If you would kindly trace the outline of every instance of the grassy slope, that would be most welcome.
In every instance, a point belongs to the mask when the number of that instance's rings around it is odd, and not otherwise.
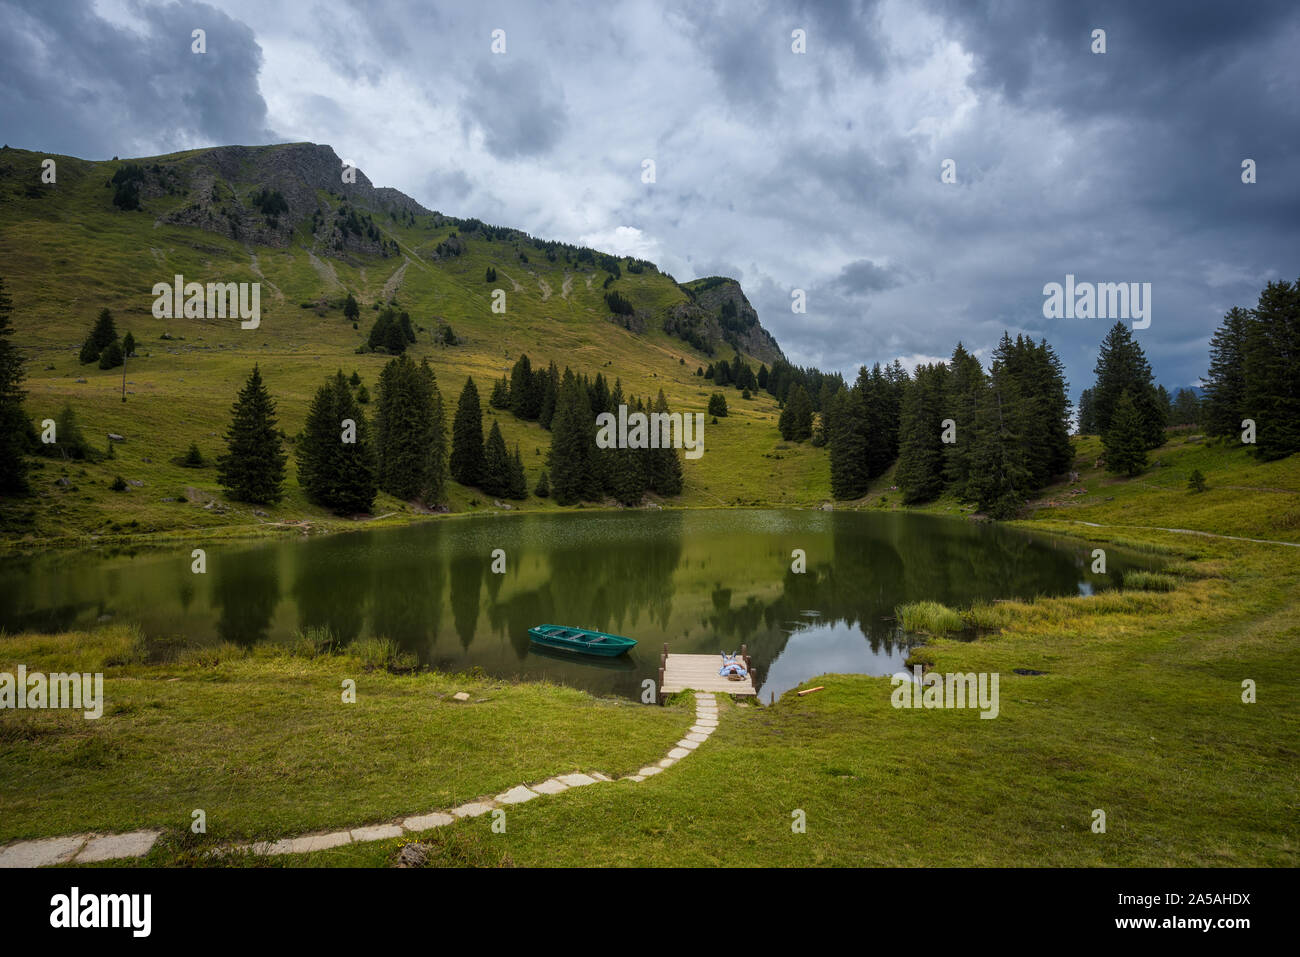
[[[71,402],[91,443],[102,448],[110,431],[127,437],[115,460],[92,465],[46,461],[33,477],[38,497],[23,503],[0,503],[0,525],[30,542],[237,527],[245,533],[260,525],[251,508],[232,503],[225,515],[182,501],[186,486],[219,495],[213,470],[186,470],[169,464],[194,441],[209,458],[221,452],[231,403],[255,361],[279,404],[280,426],[291,436],[301,428],[313,392],[334,369],[357,370],[372,392],[386,357],[355,354],[376,314],[371,306],[394,294],[422,331],[412,355],[429,358],[451,408],[468,374],[474,376],[485,407],[485,433],[494,413],[486,407],[492,384],[526,351],[535,367],[550,362],[621,379],[626,393],[653,397],[661,387],[675,409],[704,411],[711,386],[693,372],[709,360],[658,327],[663,314],[685,295],[663,274],[625,274],[611,286],[652,314],[648,332],[636,335],[605,319],[603,272],[589,265],[549,263],[543,253],[504,241],[469,240],[466,254],[443,263],[420,260],[453,232],[424,216],[412,227],[376,215],[375,224],[402,246],[403,257],[350,256],[345,261],[310,255],[311,237],[301,232],[287,249],[248,248],[230,239],[193,228],[157,225],[156,218],[189,199],[177,196],[147,200],[147,212],[118,212],[104,183],[116,164],[59,158],[59,184],[35,199],[12,187],[0,200],[0,260],[13,302],[17,345],[29,356],[26,411],[38,423]],[[770,395],[744,401],[736,390],[727,390],[732,416],[706,428],[704,457],[685,463],[684,507],[758,503],[813,504],[830,492],[824,452],[806,445],[786,448],[775,428],[778,411]],[[233,320],[154,319],[152,285],[180,273],[188,280],[255,282],[263,276],[261,328],[245,331]],[[113,310],[119,333],[133,332],[141,356],[127,363],[128,402],[121,402],[122,371],[79,365],[77,352],[101,307]],[[505,414],[498,417],[508,445],[520,444],[531,490],[541,469],[550,433]],[[306,501],[293,478],[292,461],[285,500],[267,511],[267,521],[309,519],[325,525],[346,525]],[[438,320],[449,322],[466,344],[448,349],[432,344]],[[359,331],[342,318],[341,299],[351,290],[363,305]],[[471,509],[481,493],[453,485],[449,502],[455,512]],[[407,505],[381,494],[373,514],[410,515]],[[120,495],[107,489],[117,474],[145,484]],[[495,316],[489,309],[492,288],[506,290],[507,313]],[[301,302],[331,301],[323,316]],[[488,265],[497,268],[497,282],[483,280]],[[12,152],[28,161],[35,172],[39,156]],[[552,507],[532,497],[523,507]],[[75,488],[54,485],[65,474]],[[164,332],[184,339],[160,341]]]
[[[1165,523],[1227,534],[1295,539],[1296,535],[1262,534],[1294,508],[1300,478],[1300,460],[1258,465],[1236,449],[1176,441],[1158,454],[1166,465],[1130,483],[1083,471],[1084,504],[1039,511],[1029,524],[1105,543],[1140,544],[1170,553],[1179,586],[1170,593],[1134,592],[1001,604],[982,610],[983,620],[998,627],[972,643],[936,640],[926,648],[938,671],[995,671],[1001,674],[1001,717],[983,721],[975,711],[904,711],[891,708],[889,681],[849,675],[816,678],[825,689],[803,699],[789,693],[770,708],[723,706],[720,731],[680,766],[645,782],[604,785],[511,808],[506,834],[493,834],[486,819],[461,821],[436,838],[440,863],[822,865],[1295,865],[1299,857],[1294,809],[1300,790],[1295,742],[1300,738],[1300,549],[1139,530],[1128,526]],[[117,736],[118,760],[79,781],[105,795],[133,780],[149,821],[160,817],[148,804],[171,807],[169,792],[140,784],[155,773],[135,739],[137,716],[109,716],[93,728],[78,727],[82,743],[10,735],[0,759],[6,808],[21,794],[27,808],[20,833],[49,834],[112,817],[51,779],[30,774],[38,748],[88,749],[95,738]],[[337,785],[320,775],[284,772],[305,760],[286,735],[272,774],[249,767],[245,789],[272,802],[270,812],[234,815],[246,828],[285,834],[324,820],[372,820],[407,796],[400,769],[385,755],[352,752],[374,762]],[[550,757],[582,753],[613,771],[652,757],[682,721],[643,707],[612,712],[637,719],[617,728],[626,741],[604,740],[604,704],[575,693],[530,727],[544,742],[567,720],[589,729]],[[159,675],[141,677],[138,703],[160,700],[183,729],[202,720],[217,674],[235,693],[248,681],[284,685],[293,671],[238,663],[216,671],[174,672],[199,692],[169,697]],[[275,861],[285,866],[387,863],[399,842],[381,842]],[[370,679],[399,701],[390,717],[405,727],[421,681],[443,689],[442,679],[376,676]],[[260,727],[310,720],[284,709],[301,707],[302,692],[254,696]],[[498,751],[469,746],[464,778],[480,782]],[[326,723],[310,750],[336,753],[345,729]],[[1180,477],[1195,466],[1206,473],[1212,491],[1189,496]],[[191,760],[199,776],[228,772],[215,753]],[[186,835],[180,829],[150,860],[174,862]],[[1244,678],[1258,682],[1258,704],[1239,700]],[[1092,811],[1107,811],[1107,834],[1091,833]],[[790,832],[795,808],[807,812],[807,834]],[[1073,524],[1074,517],[1123,527],[1095,529]],[[1079,465],[1093,462],[1092,440],[1083,440]],[[326,788],[308,802],[302,784]],[[1016,676],[1015,667],[1045,671],[1041,676]],[[287,813],[290,793],[306,810]],[[460,746],[444,743],[434,762]],[[430,767],[423,781],[445,778]],[[1064,486],[1045,498],[1064,499]]]

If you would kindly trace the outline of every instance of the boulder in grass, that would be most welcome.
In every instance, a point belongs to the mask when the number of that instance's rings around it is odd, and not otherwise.
[[[108,433],[107,437],[110,441],[117,442],[126,442],[124,436],[114,433]]]

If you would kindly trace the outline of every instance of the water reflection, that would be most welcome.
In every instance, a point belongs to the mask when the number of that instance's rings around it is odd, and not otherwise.
[[[0,626],[7,630],[93,628],[101,617],[138,622],[147,634],[250,645],[309,628],[329,629],[342,644],[367,636],[386,636],[430,666],[458,671],[476,667],[504,677],[543,677],[600,692],[640,697],[642,681],[654,675],[663,641],[675,651],[713,654],[747,644],[759,670],[764,700],[820,673],[849,672],[885,675],[900,669],[908,649],[892,620],[897,603],[927,598],[961,607],[974,601],[1053,594],[1089,594],[1115,585],[1126,568],[1152,566],[1152,560],[1109,551],[1109,575],[1092,575],[1090,545],[989,525],[908,514],[728,510],[496,516],[249,546],[208,546],[208,574],[191,574],[189,552],[66,553],[0,562]],[[528,641],[527,628],[542,622],[578,624],[635,637],[641,643],[626,659],[600,663],[538,652]],[[505,573],[492,572],[492,552],[505,552]],[[795,549],[806,555],[806,569],[793,571]]]

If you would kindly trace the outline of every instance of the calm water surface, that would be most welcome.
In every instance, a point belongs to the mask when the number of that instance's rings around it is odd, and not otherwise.
[[[1001,527],[927,515],[789,510],[730,510],[486,516],[301,540],[207,547],[207,575],[192,574],[189,550],[59,553],[0,562],[0,628],[54,630],[94,627],[100,621],[137,622],[150,637],[249,645],[325,625],[344,641],[375,635],[389,637],[435,668],[460,671],[476,667],[501,677],[545,678],[601,693],[640,697],[642,680],[655,676],[663,642],[676,652],[717,653],[747,644],[758,668],[764,702],[813,676],[833,672],[885,675],[901,670],[910,645],[891,619],[898,603],[928,599],[959,607],[977,600],[1086,593],[1114,586],[1126,568],[1152,567],[1152,560],[1108,550],[1108,575],[1091,574],[1091,545]],[[636,638],[641,644],[623,659],[604,663],[537,651],[529,642],[527,628],[543,622],[583,625]],[[498,547],[507,552],[506,574],[491,573],[491,552]],[[791,572],[793,549],[806,553],[806,573]]]

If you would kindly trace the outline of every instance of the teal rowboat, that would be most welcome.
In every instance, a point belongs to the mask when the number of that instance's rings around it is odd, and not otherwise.
[[[530,638],[534,643],[550,648],[605,657],[613,657],[626,653],[638,643],[634,640],[626,637],[604,633],[589,629],[548,624],[543,624],[529,629]]]

